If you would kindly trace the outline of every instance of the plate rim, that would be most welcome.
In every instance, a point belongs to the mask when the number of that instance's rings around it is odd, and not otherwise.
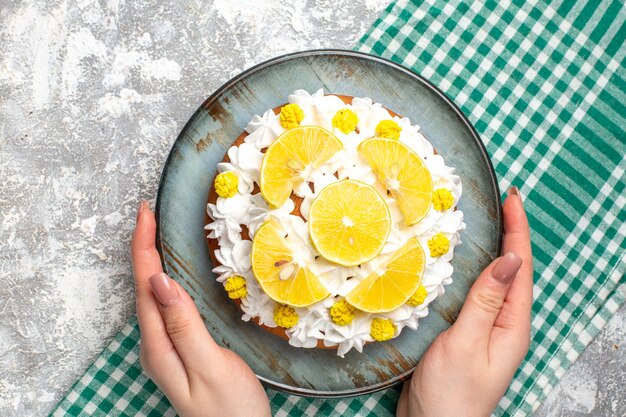
[[[336,55],[372,61],[385,65],[410,77],[419,82],[438,96],[450,107],[470,132],[472,140],[478,148],[488,170],[492,190],[495,192],[495,200],[501,200],[501,192],[499,187],[495,170],[485,146],[478,133],[467,117],[453,101],[446,94],[430,81],[410,68],[405,67],[386,58],[359,51],[340,49],[313,49],[284,54],[259,63],[241,72],[224,83],[218,88],[197,108],[184,125],[172,144],[162,169],[157,190],[155,209],[156,231],[156,247],[161,259],[161,266],[166,273],[169,269],[163,256],[161,219],[163,189],[174,154],[174,150],[185,133],[200,112],[204,111],[220,98],[225,91],[249,76],[278,64],[297,58],[304,58],[314,56],[325,56]],[[359,388],[335,391],[326,391],[295,387],[255,374],[265,387],[296,395],[314,398],[344,398],[368,394],[392,387],[408,379],[418,365],[385,381]],[[498,221],[498,231],[497,241],[498,254],[502,251],[503,224],[502,204],[497,204],[496,209],[496,217]]]

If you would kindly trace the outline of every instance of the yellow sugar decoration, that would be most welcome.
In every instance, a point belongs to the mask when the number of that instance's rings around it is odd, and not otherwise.
[[[227,292],[230,299],[236,299],[243,298],[248,295],[247,294],[247,287],[245,286],[238,289],[231,291]]]
[[[420,285],[414,294],[407,300],[406,304],[407,304],[414,307],[423,304],[428,294],[428,293],[424,286]]]
[[[402,129],[395,121],[391,120],[383,120],[378,123],[375,129],[376,137],[392,139],[397,140],[400,138],[400,133]]]
[[[355,130],[358,123],[358,117],[355,112],[347,108],[345,108],[336,112],[332,120],[332,126],[336,128],[342,132],[342,133],[347,134]]]
[[[430,256],[434,258],[435,257],[439,257],[447,253],[449,249],[450,241],[446,236],[441,233],[438,233],[430,239],[429,239],[427,243],[430,250]]]
[[[394,335],[395,331],[395,327],[392,321],[388,319],[376,318],[372,320],[370,330],[370,335],[377,341],[385,341],[391,339]]]
[[[232,276],[225,282],[224,287],[228,294],[229,298],[233,299],[244,298],[247,294],[246,279],[240,276]]]
[[[225,282],[224,287],[227,292],[237,290],[245,286],[246,284],[245,278],[241,276],[232,276]]]
[[[452,193],[448,190],[444,188],[440,188],[433,191],[432,200],[433,206],[435,210],[439,211],[443,211],[448,209],[452,207],[454,200]]]
[[[289,328],[293,326],[298,323],[299,317],[297,313],[293,307],[286,305],[280,305],[275,309],[274,316],[274,322],[279,326],[285,328]]]
[[[227,171],[220,174],[216,176],[215,183],[215,189],[217,194],[222,197],[229,198],[235,196],[237,193],[239,180],[238,175],[231,171]]]
[[[280,123],[285,129],[289,129],[294,128],[299,126],[305,115],[299,105],[294,103],[295,104],[288,104],[282,107],[280,114]]]
[[[330,308],[330,316],[333,322],[339,325],[348,325],[353,321],[355,313],[355,308],[351,305],[345,300],[340,300],[333,304]]]

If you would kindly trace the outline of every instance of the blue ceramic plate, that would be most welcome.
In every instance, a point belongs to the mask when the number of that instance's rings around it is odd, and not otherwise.
[[[229,81],[204,102],[187,123],[174,144],[164,167],[157,197],[158,245],[165,271],[184,286],[194,299],[211,334],[218,343],[233,350],[243,358],[266,385],[281,390],[306,396],[333,397],[356,395],[380,390],[408,378],[425,350],[435,337],[453,323],[472,283],[482,269],[500,253],[502,229],[500,195],[491,163],[475,130],[457,107],[438,89],[417,74],[384,59],[350,51],[320,50],[296,53],[279,57],[255,66]],[[204,231],[207,196],[219,163],[233,141],[242,133],[252,116],[285,103],[289,94],[298,88],[313,92],[323,87],[326,93],[368,97],[421,126],[422,131],[450,166],[456,167],[463,183],[463,194],[458,208],[464,212],[467,229],[462,235],[463,244],[455,250],[453,284],[447,287],[445,295],[434,300],[427,317],[420,320],[418,331],[405,329],[399,337],[387,342],[366,345],[362,354],[351,350],[344,359],[337,357],[335,349],[307,349],[291,347],[287,341],[268,332],[254,323],[241,321],[242,310],[227,295],[213,274]]]

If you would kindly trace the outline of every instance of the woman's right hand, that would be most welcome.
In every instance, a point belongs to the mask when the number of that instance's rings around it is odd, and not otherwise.
[[[512,186],[503,205],[504,221],[503,255],[491,263],[481,274],[472,287],[457,320],[450,328],[435,339],[420,361],[410,381],[405,383],[396,412],[398,417],[447,417],[451,416],[478,417],[489,416],[502,397],[518,367],[528,351],[530,336],[530,317],[532,301],[533,275],[531,246],[528,222],[518,190]]]

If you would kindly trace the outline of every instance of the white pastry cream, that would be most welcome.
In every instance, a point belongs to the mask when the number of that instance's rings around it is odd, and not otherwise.
[[[444,286],[452,282],[453,267],[450,263],[455,246],[460,244],[459,232],[465,228],[462,211],[455,209],[462,192],[460,177],[454,174],[454,168],[446,166],[442,157],[435,154],[432,146],[420,132],[420,127],[412,124],[408,118],[392,117],[386,109],[368,98],[352,98],[351,104],[346,104],[337,96],[325,95],[322,89],[311,95],[303,90],[298,90],[288,97],[288,101],[299,105],[305,115],[300,126],[318,125],[332,132],[343,143],[344,149],[338,152],[322,166],[305,174],[305,179],[293,192],[303,199],[300,210],[304,219],[290,214],[294,209],[294,202],[289,198],[281,207],[270,209],[260,193],[254,193],[254,185],[259,184],[263,150],[272,144],[284,130],[278,116],[270,109],[261,116],[255,115],[246,128],[248,135],[241,145],[231,147],[228,151],[229,162],[218,163],[218,172],[233,171],[239,178],[237,193],[231,198],[218,197],[216,203],[207,205],[208,214],[213,221],[204,228],[209,231],[208,237],[218,240],[219,248],[214,255],[221,265],[214,268],[218,281],[224,283],[229,277],[237,275],[246,278],[247,294],[242,300],[243,320],[257,318],[260,323],[269,327],[276,327],[274,312],[278,304],[263,292],[252,272],[250,260],[252,241],[243,239],[242,230],[245,225],[252,240],[259,227],[271,216],[279,221],[287,233],[288,242],[300,259],[320,280],[332,296],[308,307],[295,309],[299,318],[297,324],[286,330],[291,346],[313,348],[322,340],[324,346],[337,347],[337,354],[342,357],[353,348],[361,352],[365,343],[375,341],[369,332],[373,318],[391,319],[395,328],[394,338],[406,327],[416,329],[420,318],[428,315],[428,306],[435,298],[444,293]],[[355,179],[374,186],[384,197],[391,211],[392,229],[381,253],[374,259],[356,267],[344,267],[325,260],[317,253],[310,240],[306,221],[311,203],[326,185],[343,179]],[[417,153],[431,173],[434,189],[446,188],[455,199],[451,208],[439,212],[431,207],[424,219],[412,226],[406,226],[396,201],[387,193],[368,164],[358,154],[357,147],[362,141],[375,135],[375,128],[381,120],[393,120],[402,128],[399,140]],[[427,292],[426,300],[418,306],[404,305],[388,313],[372,314],[356,311],[353,321],[347,325],[339,325],[330,320],[329,309],[337,300],[342,298],[373,272],[382,273],[383,264],[412,236],[417,237],[426,254],[426,268],[421,282]],[[332,120],[337,111],[346,107],[358,115],[357,130],[346,134],[332,126]],[[431,258],[427,242],[438,233],[443,234],[450,242],[450,249],[442,256]]]

